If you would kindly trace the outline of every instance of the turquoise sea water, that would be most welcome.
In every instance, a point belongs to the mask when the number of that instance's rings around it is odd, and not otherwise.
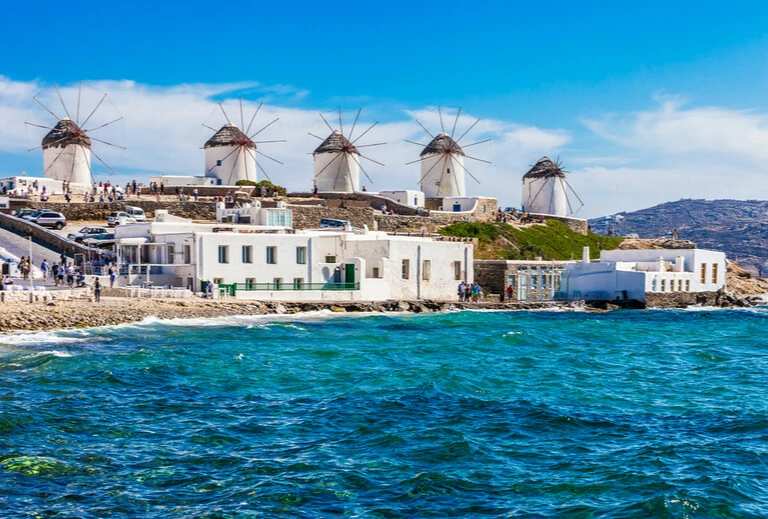
[[[565,517],[712,518],[768,516],[768,310],[737,311],[489,312],[408,315],[249,317],[202,321],[153,322],[87,330],[0,336],[0,517],[240,518],[253,517]]]

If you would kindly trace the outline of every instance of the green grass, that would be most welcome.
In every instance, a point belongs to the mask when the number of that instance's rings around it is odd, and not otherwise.
[[[624,238],[597,235],[590,232],[586,236],[572,231],[562,222],[550,220],[544,225],[536,225],[522,229],[515,228],[503,223],[456,223],[443,228],[438,232],[448,236],[478,238],[479,244],[475,252],[475,259],[495,259],[530,260],[540,257],[545,260],[568,260],[581,258],[584,245],[590,247],[590,255],[593,259],[599,257],[600,250],[616,249]]]

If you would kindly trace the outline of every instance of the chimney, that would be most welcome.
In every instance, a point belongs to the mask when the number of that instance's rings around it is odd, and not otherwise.
[[[583,247],[583,251],[582,264],[586,264],[590,263],[590,250],[589,246],[585,246]]]

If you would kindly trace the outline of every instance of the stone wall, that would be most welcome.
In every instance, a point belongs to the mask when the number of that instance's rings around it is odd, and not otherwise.
[[[110,213],[114,211],[125,211],[126,206],[140,207],[144,210],[149,218],[153,218],[156,209],[167,209],[172,215],[199,220],[204,219],[215,220],[216,202],[188,201],[184,203],[177,201],[173,202],[150,200],[131,200],[131,201],[95,203],[72,202],[68,203],[48,203],[32,202],[28,203],[24,206],[36,209],[44,208],[63,213],[70,221],[101,221],[105,224]]]
[[[361,228],[366,225],[374,231],[376,225],[373,216],[373,211],[367,207],[362,208],[358,207],[347,208],[316,206],[306,206],[288,205],[293,213],[293,225],[295,229],[312,228],[319,228],[321,218],[329,218],[350,221],[354,227]]]
[[[529,213],[530,217],[543,220],[553,220],[563,222],[573,231],[583,235],[587,235],[589,228],[588,222],[586,219],[582,219],[569,217],[565,217],[553,215],[539,214]]]

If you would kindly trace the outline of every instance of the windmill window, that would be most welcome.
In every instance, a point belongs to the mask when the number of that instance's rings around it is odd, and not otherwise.
[[[217,160],[216,166],[222,166],[222,160]]]

